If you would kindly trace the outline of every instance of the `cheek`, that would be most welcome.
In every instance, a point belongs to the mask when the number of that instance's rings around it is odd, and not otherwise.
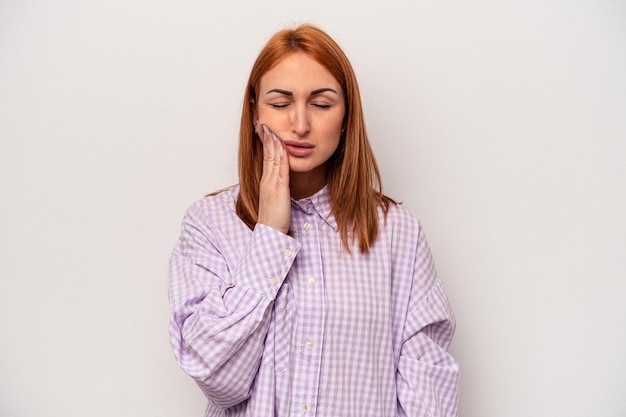
[[[335,115],[332,119],[333,120],[327,120],[327,125],[328,133],[333,135],[334,136],[339,136],[343,127],[343,116],[344,115],[340,114],[339,115]]]
[[[261,108],[258,111],[259,118],[259,122],[263,124],[267,124],[270,129],[274,130],[278,130],[285,127],[289,122],[289,116],[288,112],[282,111],[276,111],[275,109]]]

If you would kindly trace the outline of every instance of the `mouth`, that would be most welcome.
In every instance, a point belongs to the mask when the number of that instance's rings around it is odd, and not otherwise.
[[[286,149],[289,154],[298,157],[304,157],[310,155],[314,151],[315,145],[307,142],[288,140],[283,142]]]

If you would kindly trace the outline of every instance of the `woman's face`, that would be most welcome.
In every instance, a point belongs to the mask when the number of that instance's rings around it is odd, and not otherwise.
[[[264,124],[280,138],[289,157],[291,176],[304,176],[309,180],[326,180],[326,162],[338,147],[345,113],[344,93],[336,79],[320,64],[304,52],[296,52],[287,56],[261,77],[255,116],[255,121],[262,136],[262,130],[260,126]]]

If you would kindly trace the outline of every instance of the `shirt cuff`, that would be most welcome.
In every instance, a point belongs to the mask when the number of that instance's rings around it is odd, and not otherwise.
[[[241,259],[236,275],[236,282],[272,300],[275,298],[294,261],[297,254],[301,248],[301,244],[293,238],[266,225],[257,223],[247,247]]]

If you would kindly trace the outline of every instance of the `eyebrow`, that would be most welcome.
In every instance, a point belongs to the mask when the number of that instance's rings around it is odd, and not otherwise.
[[[314,96],[325,92],[334,92],[332,93],[339,94],[334,89],[330,88],[321,88],[319,89],[313,90],[310,94],[310,96]],[[269,94],[274,92],[277,93],[291,97],[293,97],[293,92],[285,90],[279,89],[271,89],[265,94]]]

